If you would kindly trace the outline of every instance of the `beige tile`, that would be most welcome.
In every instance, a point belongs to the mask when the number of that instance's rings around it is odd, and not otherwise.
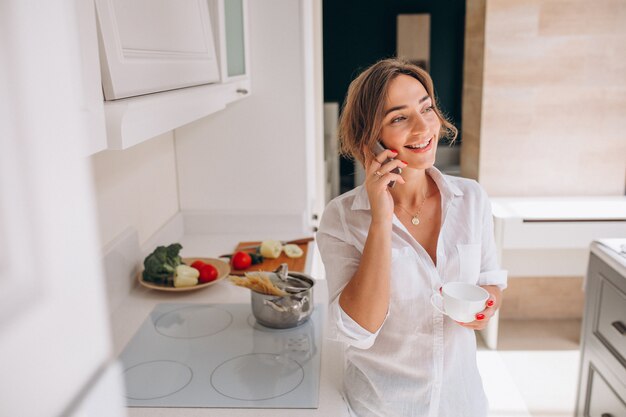
[[[569,35],[573,36],[626,33],[626,3],[622,0],[596,0],[592,3],[586,1],[558,0],[542,0],[539,19],[539,35]]]
[[[563,85],[570,87],[574,84],[585,82],[588,75],[589,56],[593,46],[592,40],[588,38],[566,37],[547,38],[543,37],[518,37],[514,38],[502,38],[497,42],[490,42],[485,54],[485,76],[487,85],[495,85],[537,88],[546,86]]]
[[[594,36],[589,38],[590,48],[586,62],[586,80],[589,85],[600,87],[606,87],[609,94],[614,90],[626,87],[626,53],[626,35],[612,35],[608,36]]]
[[[540,4],[540,0],[526,0],[522,1],[498,0],[490,0],[487,4],[487,25],[486,34],[492,41],[502,36],[506,37],[525,36],[536,36],[539,28]]]
[[[476,120],[480,120],[479,143],[461,159],[468,162],[478,149],[479,162],[472,160],[472,167],[489,193],[502,196],[547,195],[623,195],[626,184],[626,142],[622,133],[626,130],[626,33],[626,1],[600,0],[596,2],[549,0],[493,0],[487,3],[485,23],[485,52],[483,57],[482,106],[470,110],[482,112],[480,119],[466,112],[469,133],[476,130]],[[473,60],[467,67],[467,85],[479,88],[477,63]],[[472,45],[467,45],[468,56],[478,56]]]
[[[553,86],[534,90],[515,88],[485,87],[481,130],[480,181],[489,184],[488,191],[494,195],[622,195],[626,185],[626,144],[622,133],[626,128],[626,89],[618,89],[614,92],[591,86],[580,86],[575,89],[562,86]]]
[[[513,134],[525,134],[532,128],[534,121],[534,113],[532,109],[536,104],[535,95],[535,91],[531,89],[512,86],[504,88],[500,87],[493,87],[486,83],[485,84],[483,95],[482,120],[482,135],[488,134],[494,136],[493,143],[487,142],[486,144],[491,146],[502,141],[512,142],[508,135]],[[481,141],[488,138],[481,136]]]

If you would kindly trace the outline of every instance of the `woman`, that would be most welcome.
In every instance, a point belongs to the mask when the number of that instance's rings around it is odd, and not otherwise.
[[[487,195],[474,180],[445,176],[433,166],[439,138],[447,137],[454,140],[457,132],[437,108],[431,77],[418,67],[395,59],[379,61],[359,75],[350,86],[341,116],[339,132],[343,152],[362,162],[366,173],[364,184],[330,202],[323,215],[317,239],[326,271],[331,302],[329,313],[332,337],[346,343],[344,379],[345,394],[355,416],[486,417],[488,407],[477,366],[475,330],[484,328],[500,305],[502,291],[506,286],[506,272],[499,269],[496,256],[491,210]],[[432,293],[450,281],[465,281],[479,285],[491,293],[486,305],[472,323],[458,323],[443,315],[429,303]],[[387,149],[376,155],[377,140]],[[401,167],[401,174],[391,172]]]

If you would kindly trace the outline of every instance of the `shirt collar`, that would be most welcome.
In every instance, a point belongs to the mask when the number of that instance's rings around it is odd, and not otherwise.
[[[427,174],[430,175],[433,180],[446,200],[451,199],[456,196],[463,196],[463,192],[459,189],[457,185],[451,181],[439,171],[436,167],[432,166],[426,170]],[[366,189],[362,184],[358,189],[350,210],[370,210],[370,205]]]

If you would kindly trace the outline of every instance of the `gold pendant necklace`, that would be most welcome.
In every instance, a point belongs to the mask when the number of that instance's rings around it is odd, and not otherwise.
[[[420,223],[419,215],[425,203],[426,199],[426,192],[423,196],[423,198],[418,210],[415,214],[411,214],[408,210],[404,209],[402,206],[398,205],[396,206],[407,212],[411,217],[412,215],[411,223],[417,227]]]

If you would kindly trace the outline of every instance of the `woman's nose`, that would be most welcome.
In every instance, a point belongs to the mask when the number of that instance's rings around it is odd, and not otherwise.
[[[413,118],[412,133],[415,134],[421,133],[428,130],[428,123],[427,121],[421,113],[417,112],[416,112]]]

